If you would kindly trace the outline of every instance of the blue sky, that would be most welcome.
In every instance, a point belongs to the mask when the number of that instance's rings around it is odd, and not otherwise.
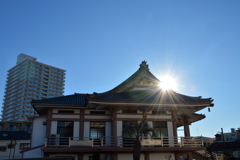
[[[0,4],[0,52],[1,56],[0,71],[0,97],[3,97],[7,74],[7,70],[15,65],[18,54],[24,53],[38,58],[38,61],[67,70],[66,74],[65,95],[76,93],[104,92],[113,88],[126,79],[136,71],[143,60],[147,60],[151,72],[159,78],[167,74],[174,78],[178,84],[177,92],[191,96],[201,96],[205,98],[213,97],[215,106],[208,113],[206,108],[198,113],[206,114],[206,119],[192,124],[190,128],[192,136],[202,135],[211,137],[223,128],[226,133],[232,128],[240,127],[239,113],[240,113],[239,101],[240,78],[239,74],[240,44],[240,1],[235,0],[227,1],[209,1],[205,0],[199,1],[176,0],[168,1],[124,1],[107,1],[51,0],[26,0],[22,1],[2,0]],[[180,130],[179,135],[184,134]],[[191,86],[195,86],[194,91]]]

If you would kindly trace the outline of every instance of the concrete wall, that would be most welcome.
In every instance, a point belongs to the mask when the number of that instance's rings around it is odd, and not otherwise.
[[[42,150],[41,152],[41,148],[43,148],[44,147],[40,147],[38,148],[24,152],[23,157],[24,158],[39,158],[44,156]]]

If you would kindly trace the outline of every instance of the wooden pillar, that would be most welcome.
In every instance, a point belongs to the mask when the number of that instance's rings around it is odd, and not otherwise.
[[[172,111],[173,127],[173,133],[174,137],[177,137],[177,122],[176,115],[174,114],[177,114]]]
[[[112,119],[111,124],[111,136],[112,136],[117,139],[117,119],[116,121],[117,117],[117,111],[114,109],[112,109],[111,112],[111,121]]]
[[[189,124],[185,124],[184,122],[184,133],[185,137],[190,137],[190,135]]]
[[[184,133],[185,137],[190,137],[190,133],[189,126],[190,124],[188,120],[190,118],[186,116],[183,116],[184,128]]]
[[[50,154],[48,153],[44,153],[44,157],[50,157]]]
[[[51,120],[48,119],[52,118],[52,108],[48,108],[47,117],[47,121],[46,132],[46,136],[50,136],[51,132]]]
[[[176,152],[175,153],[175,160],[180,160],[180,154]]]
[[[112,153],[111,156],[111,160],[118,160],[118,154],[116,153]]]
[[[192,152],[189,152],[187,156],[187,160],[192,160]]]
[[[150,160],[149,156],[149,152],[145,152],[144,155],[144,160]]]
[[[143,120],[144,118],[147,122],[147,111],[146,110],[142,110],[143,116]],[[147,140],[148,138],[148,134],[145,133],[144,136]]]
[[[117,145],[117,113],[116,109],[112,108],[111,111],[111,136],[113,137],[113,141],[114,145]],[[111,160],[118,160],[118,154],[116,153],[112,153],[111,156]]]
[[[80,154],[79,152],[78,156],[78,160],[83,160],[83,154]]]
[[[80,122],[79,133],[79,137],[84,137],[84,120],[85,116],[84,118],[85,114],[85,110],[84,109],[80,109]]]

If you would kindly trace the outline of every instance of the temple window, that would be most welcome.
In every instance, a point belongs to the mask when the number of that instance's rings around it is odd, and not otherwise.
[[[153,124],[153,128],[155,132],[155,138],[168,137],[167,122],[163,121],[154,121]]]

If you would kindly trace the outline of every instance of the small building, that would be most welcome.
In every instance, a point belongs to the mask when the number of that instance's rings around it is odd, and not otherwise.
[[[19,153],[29,148],[30,148],[30,143],[31,133],[24,131],[0,131],[0,159],[13,159],[22,158],[22,153]]]
[[[24,152],[24,158],[74,156],[76,160],[132,160],[133,147],[134,137],[122,136],[122,130],[129,121],[141,121],[145,119],[150,127],[154,129],[156,133],[155,137],[146,137],[141,141],[142,145],[141,150],[141,160],[175,159],[180,160],[180,155],[187,155],[188,159],[192,159],[192,151],[204,150],[202,137],[191,137],[189,126],[195,122],[204,119],[205,115],[195,113],[205,108],[213,106],[213,98],[192,97],[180,94],[170,90],[164,90],[159,87],[161,83],[149,70],[147,63],[144,60],[137,71],[126,80],[111,90],[103,93],[83,94],[77,94],[40,100],[32,100],[32,106],[39,115],[38,117],[34,117],[31,144],[31,148]],[[176,128],[184,126],[184,137],[178,137]]]
[[[1,121],[0,124],[0,131],[25,131],[31,133],[32,129],[32,122],[30,121],[21,122],[17,121],[9,121],[5,122]]]

